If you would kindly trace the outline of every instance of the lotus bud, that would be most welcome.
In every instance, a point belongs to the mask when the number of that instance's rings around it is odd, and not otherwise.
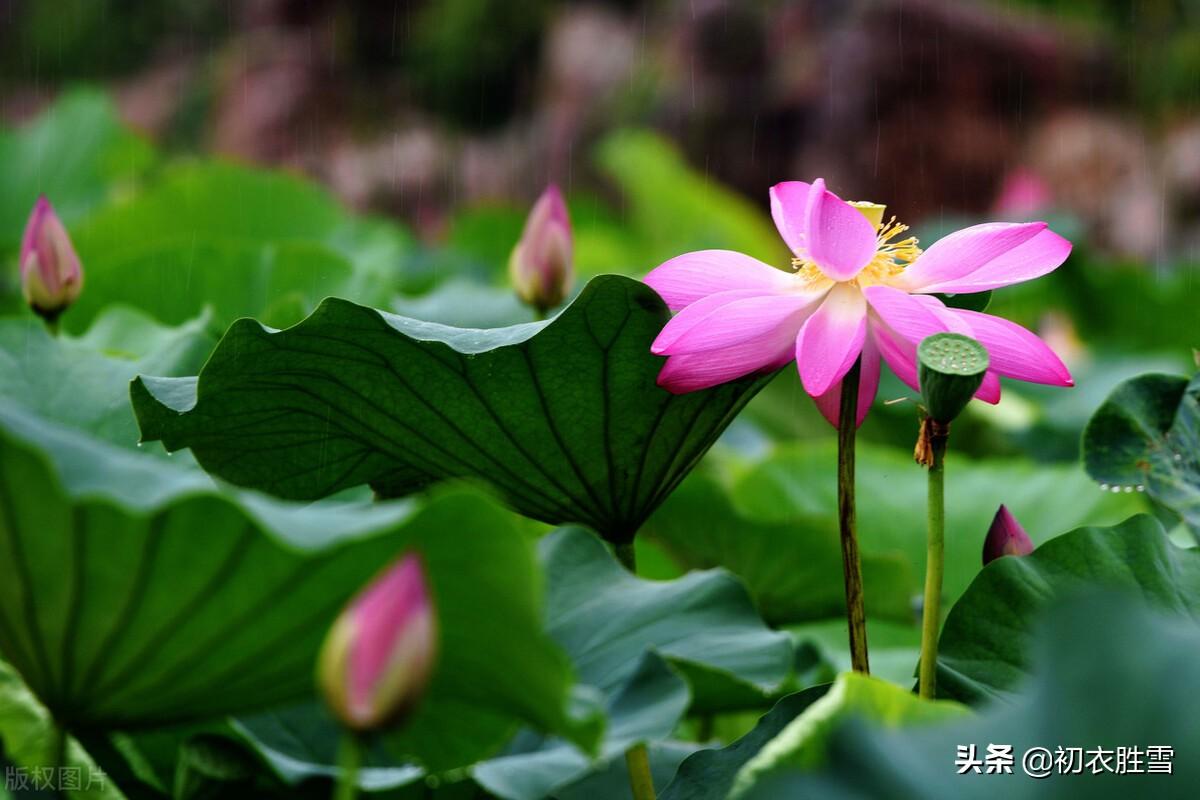
[[[65,228],[48,200],[42,195],[35,204],[24,230],[20,253],[20,268],[24,298],[34,311],[51,323],[78,297],[83,285],[83,274],[80,262]]]
[[[573,284],[572,237],[570,222],[566,206],[558,187],[550,184],[537,201],[527,219],[520,239],[511,254],[509,264],[510,279],[519,298],[542,314],[561,303]]]
[[[318,664],[318,681],[329,707],[345,726],[359,732],[374,730],[395,722],[416,705],[427,687],[436,656],[437,638],[435,613],[428,590],[421,560],[417,555],[409,553],[376,578],[352,600],[332,626],[323,645]]]
[[[1030,554],[1034,549],[1034,545],[1023,528],[1005,506],[1001,504],[993,519],[983,546],[983,566],[1004,555],[1021,556]]]
[[[980,343],[964,335],[953,333],[939,333],[925,338],[917,348],[920,388],[927,407],[930,419],[942,424],[949,424],[959,415],[980,387],[989,365],[989,354]]]

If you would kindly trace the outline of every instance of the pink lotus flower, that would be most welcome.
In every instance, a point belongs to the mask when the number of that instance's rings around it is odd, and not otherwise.
[[[1005,506],[1001,505],[994,517],[985,540],[983,548],[983,565],[985,566],[992,561],[1005,555],[1022,556],[1030,554],[1034,549],[1033,543],[1021,525]]]
[[[20,254],[20,270],[24,297],[35,312],[52,322],[77,298],[82,288],[83,274],[80,260],[63,225],[46,197],[40,196],[32,210],[23,233]]]
[[[319,658],[318,679],[329,707],[347,727],[356,730],[372,730],[393,721],[413,706],[422,695],[431,676],[437,643],[436,620],[419,556],[409,554],[389,568],[362,591],[341,614],[327,636]]]
[[[546,188],[533,207],[527,219],[520,239],[511,254],[509,265],[510,279],[520,299],[541,313],[560,304],[570,289],[574,277],[572,261],[573,240],[567,207],[557,186],[552,184]]]
[[[826,419],[837,425],[842,378],[861,356],[862,366],[857,421],[861,425],[877,392],[882,358],[904,383],[919,391],[915,345],[931,334],[949,331],[971,336],[988,348],[991,366],[976,397],[992,404],[1000,399],[999,376],[1066,387],[1074,384],[1065,365],[1037,336],[1017,324],[986,314],[948,307],[931,294],[980,292],[1035,278],[1055,270],[1066,258],[1072,246],[1041,222],[983,224],[957,231],[922,252],[915,237],[899,238],[908,229],[893,219],[881,226],[883,207],[865,203],[851,204],[836,197],[819,178],[812,183],[783,182],[770,189],[772,215],[779,232],[794,254],[791,272],[781,271],[746,255],[721,249],[695,252],[672,258],[644,278],[677,313],[652,344],[653,353],[668,356],[657,383],[675,394],[699,390],[752,373],[776,369],[795,359],[805,391],[812,396]]]

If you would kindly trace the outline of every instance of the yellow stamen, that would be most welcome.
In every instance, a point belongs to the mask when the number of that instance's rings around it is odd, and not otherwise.
[[[861,287],[889,283],[922,253],[918,239],[914,236],[909,236],[898,241],[891,241],[907,231],[910,227],[901,223],[894,216],[878,228],[876,254],[851,282]],[[828,281],[817,265],[803,254],[792,259],[791,265],[798,278],[805,286]]]
[[[907,265],[915,261],[922,251],[916,236],[909,236],[898,241],[891,241],[906,232],[910,227],[901,223],[894,216],[878,230],[877,239],[877,251],[875,256],[855,279],[861,287],[889,282],[904,271]]]

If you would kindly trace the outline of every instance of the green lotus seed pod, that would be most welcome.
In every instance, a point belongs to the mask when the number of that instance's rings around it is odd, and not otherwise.
[[[989,357],[986,349],[974,339],[957,333],[938,333],[925,338],[917,348],[920,386],[930,418],[940,423],[949,423],[959,415],[979,388],[989,365]]]

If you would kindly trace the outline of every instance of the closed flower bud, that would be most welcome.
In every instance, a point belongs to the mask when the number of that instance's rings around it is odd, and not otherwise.
[[[573,282],[572,235],[567,208],[558,187],[551,184],[538,199],[528,217],[520,239],[511,254],[509,264],[510,279],[519,298],[542,313],[560,304],[568,293]]]
[[[388,568],[353,599],[333,625],[326,638],[319,658],[318,681],[329,707],[345,726],[356,731],[374,730],[395,722],[411,709],[423,695],[431,676],[437,648],[436,619],[420,558],[410,553]]]
[[[1034,545],[1023,528],[1005,506],[1001,505],[995,515],[984,543],[983,552],[983,562],[985,566],[993,560],[1005,555],[1022,556],[1030,554],[1034,549]]]
[[[24,298],[33,310],[52,323],[78,296],[83,286],[83,274],[80,261],[65,229],[48,200],[42,195],[36,203],[25,226],[20,253],[20,268]]]

